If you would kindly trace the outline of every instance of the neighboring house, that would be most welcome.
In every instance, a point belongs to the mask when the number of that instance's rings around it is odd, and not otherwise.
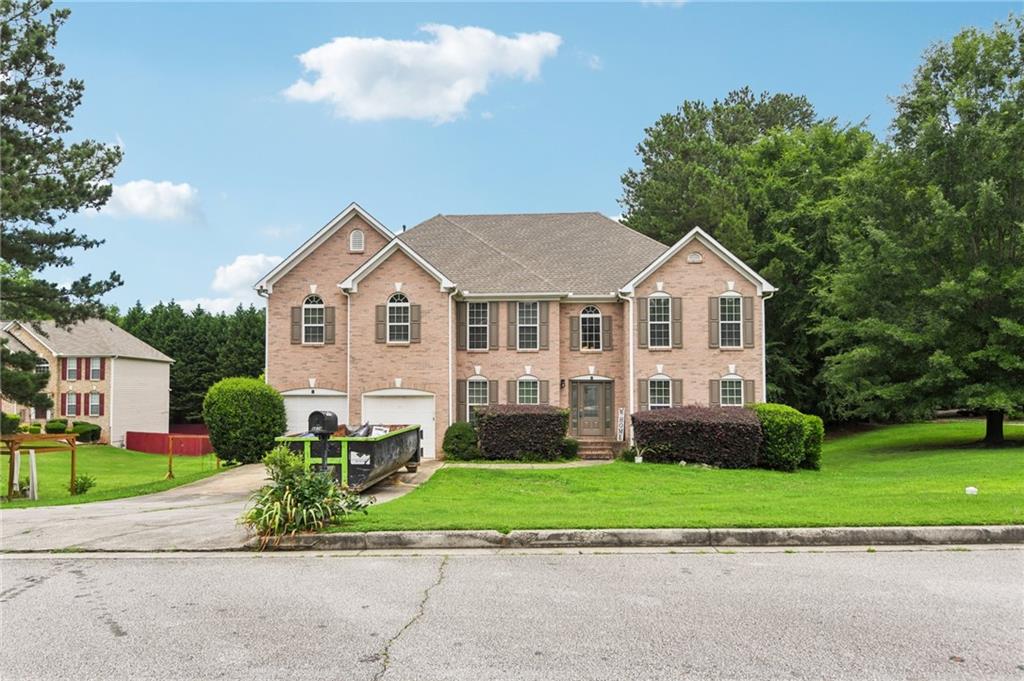
[[[353,203],[255,285],[268,300],[266,381],[284,394],[290,431],[303,431],[309,410],[330,408],[348,423],[420,423],[425,429],[425,456],[440,453],[443,431],[453,421],[468,419],[475,406],[512,403],[556,405],[570,410],[570,434],[580,439],[589,453],[609,453],[630,436],[629,414],[639,410],[686,404],[741,405],[765,399],[764,302],[776,289],[697,227],[670,248],[597,213],[510,215],[438,215],[397,236]]]
[[[54,417],[97,424],[102,428],[101,440],[122,446],[126,431],[167,432],[169,421],[169,368],[173,360],[109,321],[94,319],[78,323],[68,329],[59,328],[52,322],[40,322],[38,330],[28,323],[0,322],[0,332],[12,351],[29,350],[41,357],[36,371],[50,376],[46,391],[53,400],[53,408],[44,413],[25,406],[4,403],[3,411],[16,411],[24,422],[43,422]]]

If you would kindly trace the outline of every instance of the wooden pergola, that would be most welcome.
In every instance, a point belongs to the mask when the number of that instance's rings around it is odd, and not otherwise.
[[[76,478],[76,467],[77,433],[38,434],[22,433],[13,434],[0,436],[0,441],[5,447],[9,456],[9,472],[7,490],[7,499],[12,498],[14,486],[14,464],[15,456],[25,443],[31,443],[30,449],[36,452],[71,451],[70,468],[70,486],[73,486]],[[35,443],[43,443],[37,447]]]

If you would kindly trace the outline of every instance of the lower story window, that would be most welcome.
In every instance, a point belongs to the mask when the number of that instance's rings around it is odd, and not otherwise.
[[[649,408],[652,409],[666,408],[671,406],[671,384],[669,379],[651,379],[648,384],[649,386]]]
[[[89,394],[89,416],[101,416],[100,399],[100,395],[97,391]]]
[[[476,408],[487,406],[489,402],[489,385],[487,380],[479,379],[481,380],[469,380],[467,386],[467,420],[474,423],[476,419]]]
[[[71,392],[66,394],[66,415],[73,416],[79,415],[78,414],[77,393]]]
[[[517,400],[519,404],[539,404],[538,380],[531,378],[526,378],[518,380],[517,391]]]
[[[731,378],[720,380],[720,404],[723,406],[743,406],[743,381],[738,378]]]

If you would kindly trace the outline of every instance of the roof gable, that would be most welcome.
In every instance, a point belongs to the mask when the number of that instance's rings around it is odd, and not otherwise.
[[[409,246],[398,239],[392,239],[385,247],[381,249],[354,271],[344,280],[338,284],[339,288],[349,292],[358,292],[358,283],[374,270],[396,251],[402,252],[415,262],[429,274],[438,280],[440,290],[448,290],[456,286],[444,274]]]

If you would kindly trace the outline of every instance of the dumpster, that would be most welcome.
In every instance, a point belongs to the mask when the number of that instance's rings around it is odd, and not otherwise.
[[[342,485],[357,491],[362,491],[404,467],[414,472],[419,466],[422,449],[421,443],[422,431],[419,425],[402,426],[383,426],[390,428],[389,432],[373,436],[357,436],[337,434],[324,437],[311,433],[278,437],[276,441],[283,443],[292,451],[302,456],[306,470],[319,470],[328,472]]]

